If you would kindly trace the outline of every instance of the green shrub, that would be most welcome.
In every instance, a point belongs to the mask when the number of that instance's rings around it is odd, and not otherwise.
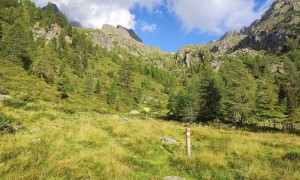
[[[6,99],[3,101],[3,105],[8,107],[19,108],[24,107],[27,103],[25,101],[17,99]]]
[[[300,162],[300,152],[290,152],[286,154],[283,156],[283,159],[290,161]]]
[[[0,87],[0,94],[7,95],[9,94],[9,90],[5,87]]]
[[[0,133],[14,133],[15,131],[15,130],[12,125],[12,123],[14,120],[13,118],[4,114],[0,112]]]

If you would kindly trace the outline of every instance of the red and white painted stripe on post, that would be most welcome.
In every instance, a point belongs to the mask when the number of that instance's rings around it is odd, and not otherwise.
[[[191,134],[190,133],[190,128],[186,128],[186,136],[187,150],[187,155],[190,159],[191,155],[191,151],[190,138]]]

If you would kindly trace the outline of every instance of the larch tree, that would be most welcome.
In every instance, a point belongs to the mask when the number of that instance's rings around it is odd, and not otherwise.
[[[223,78],[225,85],[225,97],[223,102],[224,104],[224,110],[226,113],[228,118],[232,121],[236,121],[243,125],[247,121],[247,117],[254,111],[255,107],[255,102],[256,90],[257,86],[254,77],[250,73],[245,67],[241,60],[236,59],[229,61],[227,61],[221,66],[220,73]]]

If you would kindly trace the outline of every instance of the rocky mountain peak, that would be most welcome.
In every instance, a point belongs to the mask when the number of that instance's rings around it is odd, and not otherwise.
[[[122,36],[124,37],[133,39],[141,43],[143,43],[143,42],[139,36],[131,29],[128,29],[120,25],[117,25],[117,27],[111,26],[113,25],[105,24],[104,24],[101,29],[101,31],[102,31],[107,34]]]
[[[296,11],[300,9],[300,2],[296,0],[276,0],[272,5],[269,10],[265,12],[262,16],[262,20],[268,19],[274,17],[276,17],[286,13],[290,11]]]
[[[52,4],[53,8],[53,13],[55,14],[60,11],[57,5],[56,4]],[[47,7],[48,6],[46,6],[42,8],[42,11],[45,11]]]
[[[220,40],[224,40],[226,37],[233,36],[238,36],[239,34],[239,32],[235,30],[231,30],[227,32],[220,38]]]

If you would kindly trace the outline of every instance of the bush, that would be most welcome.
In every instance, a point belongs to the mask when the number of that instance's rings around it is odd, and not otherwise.
[[[0,87],[0,94],[7,95],[9,94],[9,90],[5,87]]]
[[[17,99],[6,99],[3,101],[3,105],[8,107],[19,108],[24,107],[27,103],[25,101]]]
[[[4,114],[0,112],[0,132],[3,133],[14,133],[15,131],[15,130],[12,125],[12,123],[14,120],[13,118]]]
[[[286,154],[282,157],[282,158],[289,161],[300,162],[300,152],[290,152]]]

